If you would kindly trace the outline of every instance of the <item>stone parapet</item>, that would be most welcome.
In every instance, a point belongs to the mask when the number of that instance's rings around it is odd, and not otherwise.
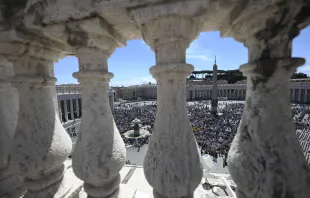
[[[208,87],[190,87],[186,93],[186,81],[194,67],[186,62],[186,50],[200,32],[213,31],[220,31],[222,37],[231,37],[243,43],[248,49],[248,63],[241,67],[247,77],[247,85],[225,85],[217,86],[219,97],[224,94],[236,99],[236,96],[246,97],[245,110],[236,136],[231,148],[229,166],[232,176],[238,187],[236,193],[239,198],[275,196],[309,198],[309,169],[306,165],[294,133],[291,114],[289,97],[295,97],[294,101],[306,101],[302,97],[308,94],[302,82],[294,82],[298,89],[289,90],[293,87],[289,82],[290,75],[296,67],[304,63],[302,59],[292,57],[292,41],[302,29],[310,25],[309,0],[261,0],[229,0],[223,1],[189,0],[172,1],[150,0],[115,0],[111,1],[95,0],[55,0],[51,1],[29,0],[27,1],[0,1],[0,86],[1,144],[0,179],[4,178],[2,173],[11,167],[14,174],[22,176],[22,184],[27,190],[25,198],[66,197],[75,192],[73,185],[67,177],[64,161],[71,152],[72,145],[69,137],[59,119],[61,114],[57,109],[56,89],[53,63],[67,55],[76,55],[79,60],[79,71],[73,74],[81,84],[81,91],[78,87],[68,90],[57,87],[59,95],[80,94],[82,98],[83,117],[81,121],[81,134],[78,139],[73,157],[73,167],[75,175],[84,181],[84,188],[89,197],[120,197],[120,173],[125,161],[125,148],[113,118],[109,104],[108,84],[113,75],[108,69],[108,59],[118,47],[125,47],[127,40],[139,39],[143,38],[155,53],[156,65],[150,68],[150,72],[158,83],[156,88],[152,88],[152,97],[157,95],[158,108],[153,135],[145,161],[145,177],[151,185],[156,198],[168,197],[181,198],[193,197],[194,191],[199,184],[202,173],[198,157],[197,147],[189,121],[186,106],[186,98],[202,99],[208,92]],[[68,115],[74,115],[73,107],[76,102],[64,103],[64,120],[68,121]],[[10,186],[10,180],[2,180],[5,184],[0,186]]]

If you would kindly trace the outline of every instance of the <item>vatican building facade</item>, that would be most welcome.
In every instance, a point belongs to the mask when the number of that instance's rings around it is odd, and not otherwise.
[[[157,97],[157,84],[143,84],[139,85],[124,87],[122,89],[122,99],[129,100],[155,100]],[[225,100],[245,100],[246,96],[246,81],[241,81],[234,84],[228,84],[228,81],[222,80],[218,81],[217,90],[217,94],[220,99]],[[186,87],[186,97],[187,101],[198,100],[211,100],[212,96],[212,85],[210,82],[202,80],[196,81],[192,80],[187,82]],[[304,79],[290,79],[290,90],[291,102],[293,103],[310,104],[310,78],[306,78]]]
[[[57,100],[59,116],[64,123],[70,120],[74,120],[82,117],[82,99],[81,86],[78,84],[64,84],[62,85],[56,85]],[[109,104],[111,109],[113,109],[114,105],[115,97],[115,92],[113,89],[109,89]]]

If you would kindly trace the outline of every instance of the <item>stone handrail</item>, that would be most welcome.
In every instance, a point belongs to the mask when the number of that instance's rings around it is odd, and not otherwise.
[[[0,170],[1,186],[21,187],[12,185],[12,178],[21,175],[23,179],[21,183],[27,191],[24,197],[50,197],[59,198],[69,197],[73,184],[67,176],[64,162],[71,153],[72,147],[71,140],[60,121],[57,111],[56,95],[77,93],[82,95],[82,115],[80,133],[72,158],[74,174],[84,182],[84,189],[89,197],[108,198],[125,196],[120,185],[120,171],[125,163],[126,157],[125,145],[114,122],[109,103],[108,84],[113,75],[108,68],[108,59],[117,48],[126,46],[127,40],[143,38],[146,44],[154,51],[156,63],[150,68],[150,72],[157,81],[157,113],[152,136],[144,162],[145,177],[153,189],[154,198],[172,197],[177,198],[190,198],[201,180],[202,173],[197,146],[189,120],[186,107],[186,79],[195,68],[186,62],[186,50],[200,32],[213,31],[220,31],[222,37],[231,37],[248,47],[248,62],[239,68],[247,78],[246,91],[246,99],[244,113],[236,136],[230,148],[228,164],[230,173],[237,186],[236,194],[238,198],[257,197],[280,197],[309,198],[310,190],[309,186],[310,176],[309,169],[300,148],[293,125],[289,96],[290,85],[289,80],[296,67],[303,65],[305,59],[292,57],[292,42],[302,29],[310,24],[309,0],[280,0],[274,1],[266,0],[220,1],[192,0],[172,1],[94,0],[48,1],[31,0],[27,1],[1,1],[0,18],[0,68],[11,67],[14,71],[0,72],[0,111],[1,117]],[[55,86],[54,63],[67,55],[75,55],[79,62],[79,71],[72,74],[80,83],[79,88],[73,85]],[[9,167],[11,171],[9,177],[5,174]]]
[[[74,85],[56,85],[56,90],[57,94],[80,94],[81,92],[81,87],[78,85],[72,84]]]

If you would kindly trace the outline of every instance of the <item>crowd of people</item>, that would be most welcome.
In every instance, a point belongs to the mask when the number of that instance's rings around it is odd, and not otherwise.
[[[197,102],[193,104],[188,106],[189,116],[193,129],[193,131],[202,154],[208,154],[214,157],[215,162],[218,156],[222,156],[226,160],[230,145],[236,133],[239,122],[241,118],[244,104],[240,103],[233,103],[223,102],[219,107],[217,116],[212,116],[210,109],[205,102]]]
[[[300,104],[298,105],[292,105],[292,110],[294,123],[297,130],[306,130],[310,129],[310,106],[305,104]]]
[[[76,137],[77,137],[79,133],[78,134],[78,130],[77,132],[75,126],[71,127],[66,128],[67,133],[68,133],[71,138]]]
[[[292,110],[293,114],[293,118],[294,122],[297,132],[297,136],[306,159],[309,165],[310,165],[310,105],[303,104],[301,105],[291,105],[293,106]]]
[[[193,132],[196,138],[198,144],[201,149],[202,154],[208,154],[214,157],[214,161],[219,156],[227,157],[228,150],[236,132],[242,114],[243,104],[241,103],[225,103],[219,107],[219,116],[211,116],[211,114],[208,101],[204,101],[200,102],[194,102],[188,103],[188,115],[193,128]],[[152,133],[152,130],[156,113],[156,102],[141,102],[137,103],[117,104],[113,110],[113,114],[115,121],[121,135],[131,129],[131,122],[136,118],[140,119],[149,132]],[[128,139],[122,136],[126,145],[131,145],[137,147],[139,149],[143,144],[147,144],[149,137],[142,138],[137,140]],[[206,115],[210,113],[210,117]],[[227,163],[225,159],[223,163]]]
[[[223,157],[223,166],[227,166],[227,156],[229,149],[237,130],[243,112],[244,104],[243,102],[222,102],[218,109],[218,115],[214,116],[211,114],[209,101],[188,102],[188,113],[190,121],[192,125],[194,135],[201,150],[201,154],[208,154],[213,156],[215,162],[218,157]],[[122,134],[131,129],[131,122],[136,118],[140,119],[149,132],[152,133],[152,130],[156,113],[156,102],[139,102],[133,103],[117,104],[113,110],[113,114],[115,121],[120,133]],[[292,112],[294,123],[297,129],[301,129],[306,132],[310,131],[309,125],[310,125],[310,105],[292,105]],[[147,144],[149,137],[142,138],[138,140],[127,139],[123,136],[122,136],[126,145],[131,145],[138,148],[138,151],[143,144]]]
[[[194,135],[201,150],[201,155],[210,154],[216,162],[218,157],[223,157],[223,166],[227,166],[227,157],[229,149],[237,130],[243,112],[244,104],[243,102],[234,102],[224,101],[219,105],[217,117],[211,114],[209,101],[199,101],[195,102],[189,102],[187,106],[188,110],[189,119],[191,123]],[[132,129],[132,121],[136,118],[140,119],[143,124],[143,128],[149,131],[151,135],[155,119],[157,106],[155,102],[146,101],[148,102],[125,103],[117,104],[112,112],[118,129],[126,145],[130,145],[137,148],[138,153],[141,147],[149,142],[149,136],[143,137],[136,139],[127,139],[123,134]],[[300,104],[292,104],[292,112],[293,120],[301,146],[304,151],[306,158],[310,164],[310,135],[310,105]],[[72,138],[77,137],[78,133],[74,126],[66,129]],[[129,161],[125,163],[130,163]]]
[[[113,111],[113,113],[114,119],[120,133],[126,145],[131,145],[138,148],[138,153],[140,150],[140,146],[141,148],[144,144],[148,144],[149,138],[149,136],[144,137],[136,139],[130,139],[126,138],[123,134],[128,131],[133,129],[132,126],[132,121],[137,118],[142,122],[144,126],[143,128],[147,130],[148,130],[151,134],[155,118],[156,110],[156,103],[154,102],[149,103],[145,102],[141,102],[143,103],[138,103],[116,104]]]

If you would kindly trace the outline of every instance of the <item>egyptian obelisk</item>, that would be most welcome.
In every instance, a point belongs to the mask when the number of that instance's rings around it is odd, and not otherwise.
[[[217,94],[217,71],[216,56],[215,57],[215,62],[213,66],[213,75],[212,88],[212,92],[211,109],[211,113],[213,114],[217,114],[218,101]]]

